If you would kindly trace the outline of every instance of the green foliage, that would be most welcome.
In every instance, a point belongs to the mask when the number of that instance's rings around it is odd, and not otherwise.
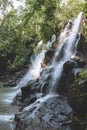
[[[16,10],[15,11],[11,2],[10,4],[8,0],[1,0],[0,3],[0,7],[2,10],[3,14],[4,14],[2,19],[0,19],[0,54],[2,60],[3,56],[6,59],[7,71],[10,70],[18,69],[19,68],[25,64],[29,57],[29,54],[33,52],[35,47],[38,42],[38,41],[43,40],[43,43],[46,44],[47,42],[51,37],[54,32],[57,36],[59,34],[61,30],[65,25],[66,22],[70,19],[75,17],[80,11],[85,10],[85,14],[86,14],[86,10],[87,4],[83,4],[77,0],[70,0],[67,5],[67,6],[64,5],[60,6],[60,4],[61,0],[25,0],[25,7],[21,12],[21,14],[18,14]],[[7,11],[7,7],[9,6],[11,7],[11,11],[9,12]],[[41,47],[36,51],[39,52],[43,48]]]
[[[83,32],[85,39],[86,37],[86,43],[87,41],[87,2],[86,0],[83,6],[84,16],[84,23]]]
[[[78,83],[86,79],[87,77],[87,69],[83,69],[81,73],[79,74],[79,78],[74,81]]]
[[[87,69],[84,69],[80,74],[81,79],[85,79],[87,76]]]

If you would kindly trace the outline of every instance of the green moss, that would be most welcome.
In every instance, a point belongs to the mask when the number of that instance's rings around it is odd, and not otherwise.
[[[78,78],[73,82],[77,83],[80,83],[86,79],[87,77],[87,68],[84,68],[80,74],[79,73],[79,78]]]

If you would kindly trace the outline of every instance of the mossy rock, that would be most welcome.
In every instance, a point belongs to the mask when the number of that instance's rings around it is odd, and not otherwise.
[[[82,81],[84,82],[79,83],[75,83],[69,87],[69,89],[67,93],[69,103],[75,110],[76,111],[82,113],[86,113],[87,111],[87,80]]]
[[[69,88],[67,93],[68,101],[71,106],[72,107],[74,112],[73,117],[73,123],[72,121],[73,130],[87,130],[87,79],[83,79],[85,80],[81,80],[81,82],[72,84]]]

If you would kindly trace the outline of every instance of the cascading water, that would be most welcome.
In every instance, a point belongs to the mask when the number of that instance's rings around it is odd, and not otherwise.
[[[44,68],[46,73],[46,74],[43,74],[43,77],[47,77],[46,75],[47,73],[48,77],[49,77],[50,74],[51,79],[50,81],[46,81],[48,82],[49,90],[51,92],[56,91],[56,87],[58,86],[58,83],[60,79],[63,69],[63,65],[66,61],[70,59],[71,56],[75,53],[78,43],[78,42],[80,38],[80,34],[78,34],[78,32],[81,20],[82,20],[82,11],[75,20],[71,22],[72,21],[69,21],[64,30],[60,35],[58,41],[58,48],[57,48],[52,61],[50,65]],[[24,77],[19,83],[17,87],[18,89],[22,87],[27,85],[27,84],[30,80],[34,80],[38,78],[40,78],[40,74],[42,70],[41,62],[42,64],[45,56],[45,53],[50,49],[52,45],[56,40],[57,39],[55,35],[53,34],[50,41],[48,41],[47,45],[43,47],[42,51],[36,56],[37,55],[32,56],[31,58],[31,62],[32,64],[26,75]],[[36,48],[36,49],[38,48],[43,44],[41,40]],[[41,82],[44,82],[46,79],[47,78],[43,78],[42,77]],[[50,71],[50,69],[54,70],[49,74]],[[18,93],[17,90],[16,92]]]
[[[18,88],[24,86],[31,80],[33,80],[39,78],[40,76],[41,70],[42,72],[41,64],[43,61],[45,56],[45,52],[46,53],[49,48],[50,50],[50,48],[55,41],[56,41],[56,37],[54,33],[51,38],[51,41],[48,41],[46,46],[44,46],[42,50],[38,55],[34,55],[34,59],[32,55],[31,57],[31,61],[32,65],[25,76],[24,77],[19,83],[17,87]],[[38,44],[36,49],[42,45],[43,44],[41,40]]]
[[[80,24],[82,20],[82,11],[74,21],[74,24],[70,33],[70,36],[68,41],[67,46],[65,50],[66,52],[65,51],[66,56],[65,54],[66,60],[68,57],[69,59],[73,52],[74,54],[75,50],[73,50],[73,48],[77,47],[74,45],[78,45],[76,44],[77,38],[77,37],[79,29]],[[74,47],[74,46],[75,46],[76,47]],[[67,54],[67,52],[68,52],[68,53]]]
[[[31,60],[32,65],[27,73],[24,77],[20,82],[16,88],[18,89],[12,89],[12,91],[8,96],[8,93],[5,101],[7,104],[7,100],[9,100],[9,104],[11,100],[11,103],[13,99],[19,91],[21,87],[26,86],[27,84],[30,80],[34,80],[38,78],[40,83],[42,84],[41,89],[42,92],[45,83],[48,83],[49,90],[49,94],[48,94],[44,97],[43,97],[36,101],[38,101],[43,102],[49,98],[55,95],[55,96],[58,95],[54,93],[56,93],[56,88],[58,87],[60,78],[61,78],[62,73],[63,69],[63,64],[68,60],[70,60],[71,56],[76,52],[79,39],[80,39],[80,34],[78,32],[80,24],[82,18],[82,14],[81,12],[75,20],[74,20],[72,28],[71,27],[71,23],[69,22],[66,26],[64,30],[61,34],[58,40],[59,46],[58,44],[58,48],[57,48],[52,61],[50,65],[45,67],[44,66],[44,70],[41,75],[42,68],[41,63],[42,63],[45,56],[45,52],[46,54],[47,50],[49,50],[52,45],[56,40],[56,36],[54,34],[52,37],[50,42],[49,40],[47,44],[38,55],[33,57],[32,55]],[[0,116],[1,118],[6,117],[8,121],[9,118],[10,120],[10,116],[8,115],[1,116],[3,115]],[[42,45],[42,41],[40,41],[37,48],[41,45]],[[80,69],[76,70],[78,71],[80,71]],[[13,130],[13,128],[9,128],[12,130]],[[74,72],[78,73],[76,71]],[[12,115],[11,115],[12,117],[14,116]],[[40,77],[41,76],[43,77]],[[9,99],[8,98],[9,96]],[[32,108],[32,105],[31,106]]]
[[[63,69],[63,65],[66,61],[70,59],[70,58],[75,52],[77,48],[78,42],[80,38],[80,34],[78,34],[78,32],[81,20],[82,20],[82,11],[75,20],[71,22],[72,21],[69,21],[64,30],[60,35],[58,40],[58,44],[59,44],[52,61],[52,64],[44,68],[46,73],[46,74],[43,74],[43,77],[48,77],[45,75],[47,74],[49,78],[49,75],[51,75],[51,80],[46,82],[48,82],[48,84],[50,93],[51,92],[56,91],[56,87],[58,86],[58,83],[60,79]],[[45,56],[45,54],[47,51],[52,45],[56,40],[56,36],[53,34],[50,42],[49,40],[47,44],[37,56],[32,56],[31,59],[32,65],[27,73],[24,77],[20,82],[17,87],[19,89],[21,87],[26,85],[30,80],[34,80],[40,77],[40,74],[42,70],[41,63],[42,63]],[[37,49],[41,44],[42,46],[42,42],[41,40],[36,48]],[[53,69],[53,72],[50,74],[49,73],[50,69]],[[40,82],[44,82],[46,79],[47,78],[42,78],[42,81]],[[71,26],[72,23],[72,28]]]
[[[50,90],[48,91],[53,92],[57,91],[56,90],[56,86],[57,87],[63,70],[63,64],[68,60],[70,60],[70,57],[75,53],[78,43],[78,42],[80,38],[80,34],[78,38],[77,37],[79,28],[82,18],[82,11],[74,21],[73,24],[72,29],[69,29],[69,22],[67,25],[65,29],[64,28],[64,32],[60,35],[59,43],[60,47],[58,47],[58,49],[56,53],[55,54],[53,62],[54,66],[54,72],[53,72],[51,80],[49,84],[49,88]],[[62,58],[58,61],[58,57]],[[68,32],[68,36],[67,34]],[[62,38],[63,40],[61,40]],[[62,43],[60,42],[62,41]],[[62,52],[62,56],[61,54]]]
[[[18,87],[21,87],[25,85],[31,80],[33,80],[39,77],[40,76],[41,68],[41,64],[44,58],[46,50],[42,50],[40,54],[39,53],[37,57],[36,55],[34,60],[32,56],[32,59],[31,57],[32,65],[27,73],[18,85],[20,86]]]
[[[1,126],[0,125],[0,129],[2,128],[3,130],[6,129],[6,126],[8,130],[13,130],[13,127],[12,120],[14,117],[14,113],[17,112],[18,112],[18,108],[10,106],[10,105],[13,101],[14,97],[21,91],[20,88],[26,85],[30,80],[34,80],[38,78],[39,78],[40,74],[41,70],[42,72],[41,64],[43,61],[45,54],[47,51],[48,50],[49,50],[53,43],[54,42],[56,41],[56,38],[54,34],[51,39],[51,41],[48,41],[47,45],[43,47],[42,51],[36,56],[37,55],[32,55],[31,59],[31,63],[32,65],[25,76],[23,78],[15,88],[9,88],[9,89],[7,88],[9,92],[8,94],[7,92],[5,96],[2,100],[1,98],[1,102],[5,102],[2,104],[6,104],[2,106],[6,106],[8,110],[7,109],[6,114],[4,111],[4,114],[0,113],[0,121],[2,121],[2,125],[3,125],[4,121],[5,123],[5,129],[4,126]],[[36,49],[37,49],[43,44],[42,41],[40,41],[37,46]],[[7,125],[6,123],[7,121]]]

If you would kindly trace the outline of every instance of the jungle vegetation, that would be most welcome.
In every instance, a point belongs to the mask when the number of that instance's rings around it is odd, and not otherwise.
[[[16,70],[20,68],[29,61],[29,58],[37,44],[40,40],[43,40],[43,42],[45,45],[52,35],[54,32],[56,35],[60,35],[59,34],[64,27],[68,20],[73,18],[77,16],[79,12],[83,11],[84,13],[84,17],[87,17],[87,2],[82,2],[79,0],[68,0],[70,1],[66,4],[68,5],[64,4],[61,5],[61,0],[25,0],[25,4],[24,8],[20,8],[19,10],[14,8],[14,6],[12,2],[8,0],[1,0],[0,3],[0,9],[2,13],[2,15],[0,18],[0,68],[2,73],[6,72],[10,73],[9,72]],[[86,38],[87,36],[87,25],[84,25],[83,33]],[[10,7],[10,9],[8,12],[8,7]],[[3,66],[3,70],[2,68]]]

